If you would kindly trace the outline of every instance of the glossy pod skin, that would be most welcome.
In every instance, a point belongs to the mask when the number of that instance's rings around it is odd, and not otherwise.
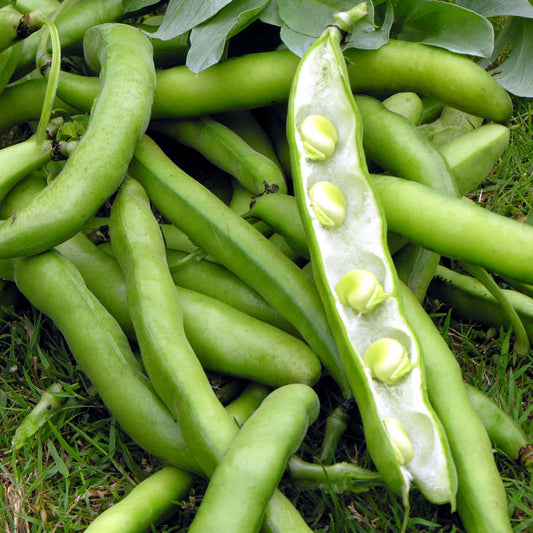
[[[89,533],[144,533],[179,510],[177,503],[186,495],[192,484],[192,476],[187,472],[172,466],[166,465],[134,487],[131,491],[117,503],[100,514],[89,526],[85,531]],[[226,406],[226,410],[239,426],[243,424],[261,403],[270,391],[268,387],[252,383],[247,386],[239,397]]]
[[[185,334],[181,304],[168,268],[164,244],[158,224],[151,210],[148,198],[142,186],[132,178],[126,178],[112,206],[110,224],[110,235],[114,253],[122,269],[126,281],[127,301],[145,368],[156,390],[183,429],[185,438],[193,456],[199,463],[207,476],[211,475],[223,451],[217,447],[217,442],[230,442],[235,433],[235,427],[224,414],[223,406],[214,393],[208,379]],[[213,441],[211,435],[217,435],[217,440]]]
[[[313,284],[298,267],[278,250],[263,236],[204,187],[176,166],[149,137],[145,136],[137,147],[130,169],[131,175],[143,185],[153,203],[164,216],[183,231],[203,249],[256,290],[279,312],[296,327],[304,339],[308,343],[337,382],[344,394],[349,394],[349,387],[339,359],[337,349],[328,327],[320,299]]]
[[[410,291],[404,285],[402,289],[404,306],[411,323],[415,325],[417,334],[422,347],[426,370],[427,388],[433,406],[446,430],[458,475],[457,509],[468,533],[509,533],[513,531],[508,514],[506,492],[499,472],[494,461],[490,439],[479,417],[471,405],[463,383],[461,370],[447,344],[430,318]]]
[[[186,496],[193,483],[193,476],[189,473],[172,466],[164,466],[134,487],[130,492],[117,503],[102,513],[85,529],[85,533],[144,533],[177,510],[178,502]]]
[[[127,339],[118,324],[88,289],[75,266],[57,252],[52,251],[15,261],[15,281],[19,289],[32,304],[53,320],[63,335],[77,363],[97,389],[106,406],[127,434],[144,449],[174,465],[192,472],[200,472],[199,466],[193,461],[183,439],[180,429],[163,403],[155,393],[132,352]]]
[[[514,460],[521,460],[528,451],[530,456],[533,445],[529,443],[525,434],[521,427],[505,412],[499,407],[497,403],[480,390],[465,382],[465,388],[470,401],[474,409],[480,418],[494,447],[507,455]],[[526,467],[531,468],[531,458],[529,461],[524,463]]]
[[[84,43],[86,58],[95,70],[102,66],[101,75],[102,87],[91,113],[87,129],[59,175],[29,204],[17,213],[16,219],[3,220],[0,224],[0,257],[14,257],[38,253],[57,245],[77,233],[119,186],[122,181],[136,145],[148,124],[155,80],[151,46],[147,37],[135,29],[126,25],[112,23],[93,27],[85,34]]]
[[[412,42],[391,40],[377,50],[362,50],[350,49],[345,52],[352,91],[364,93],[393,93],[403,91],[411,91],[424,95],[429,95],[450,105],[475,115],[502,123],[509,118],[512,112],[512,102],[505,90],[484,70],[468,58],[441,49]],[[258,107],[287,101],[299,58],[289,50],[251,54],[231,59],[206,69],[197,75],[192,73],[184,66],[175,67],[159,72],[152,113],[152,119],[162,119],[192,117],[234,109]],[[89,110],[96,90],[95,82],[82,77],[66,73],[58,88],[58,96],[77,108]]]
[[[533,227],[489,211],[465,199],[452,198],[441,194],[421,184],[382,175],[373,177],[373,183],[385,212],[389,229],[406,237],[412,241],[444,256],[464,260],[480,265],[493,272],[527,283],[533,283]],[[411,207],[415,201],[418,207],[415,211]]]
[[[407,508],[409,487],[412,480],[430,501],[455,505],[455,474],[444,432],[427,399],[420,351],[417,340],[403,312],[398,292],[398,281],[392,260],[386,246],[386,223],[370,182],[362,145],[362,122],[347,81],[346,68],[340,50],[341,34],[335,24],[326,30],[302,58],[292,89],[287,120],[287,131],[291,153],[293,183],[299,210],[307,236],[315,280],[349,380],[362,420],[369,454],[388,487],[402,498]],[[382,346],[381,342],[402,347],[401,365],[397,365],[398,375],[383,376],[366,358],[374,346]],[[373,295],[359,307],[342,294],[350,290],[351,274],[363,271],[376,279]],[[406,446],[400,450],[391,428],[392,423],[402,432]]]
[[[316,393],[308,386],[296,384],[281,387],[270,393],[242,427],[222,458],[210,481],[197,513],[189,529],[189,533],[212,533],[222,531],[237,533],[256,533],[260,530],[266,506],[283,474],[290,456],[298,449],[309,427],[319,414],[319,402]]]
[[[267,384],[274,387],[295,382],[312,385],[319,379],[321,370],[320,362],[308,346],[299,339],[273,326],[243,312],[214,297],[181,287],[176,287],[182,305],[183,323],[187,337],[204,368]],[[121,269],[115,258],[102,251],[83,234],[78,234],[56,248],[75,264],[90,289],[117,320],[130,339],[135,340],[135,334],[127,302],[125,280]]]
[[[210,117],[202,117],[195,120],[151,121],[150,129],[165,134],[183,145],[188,146],[198,151],[208,160],[224,171],[233,176],[252,193],[259,194],[267,190],[287,192],[287,186],[284,176],[279,167],[271,159],[254,149],[243,139],[222,123]]]
[[[2,169],[0,175],[0,200],[4,198],[11,188],[20,180],[52,159],[53,153],[53,145],[52,141],[45,141],[40,147],[34,136],[29,139],[0,150],[0,168]]]
[[[128,176],[113,204],[110,229],[113,248],[126,277],[128,302],[145,367],[154,386],[178,421],[193,459],[197,461],[206,476],[211,477],[218,463],[239,430],[233,420],[225,411],[212,389],[205,373],[185,336],[180,305],[166,262],[165,248],[158,224],[151,210],[149,200],[142,186]],[[308,530],[302,518],[283,495],[276,490],[267,505],[273,509],[267,518],[279,527],[295,527],[295,532]]]
[[[25,122],[39,119],[45,96],[47,81],[43,78],[29,79],[5,88],[0,96],[0,132],[4,132],[15,126],[22,124]],[[78,113],[77,109],[56,97],[54,101],[54,109],[60,109],[72,114]]]
[[[445,159],[441,154],[406,117],[390,110],[378,100],[370,96],[356,95],[355,100],[363,121],[363,144],[367,157],[378,163],[382,167],[396,176],[424,184],[451,196],[457,196],[458,192]]]
[[[176,285],[208,295],[224,302],[256,318],[294,335],[298,335],[296,329],[284,318],[268,304],[262,296],[227,269],[221,265],[206,259],[193,260],[183,265],[183,261],[190,255],[186,252],[167,248],[167,260],[171,274]]]

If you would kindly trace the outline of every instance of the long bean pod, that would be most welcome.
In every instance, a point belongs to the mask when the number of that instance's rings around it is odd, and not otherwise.
[[[152,54],[149,40],[140,31],[126,25],[109,23],[91,28],[85,35],[84,42],[87,59],[96,70],[102,67],[101,74],[102,88],[96,101],[85,133],[59,175],[49,184],[43,192],[13,218],[0,222],[0,256],[5,258],[39,253],[65,241],[79,231],[118,187],[122,181],[136,145],[148,124],[155,80]]]
[[[340,51],[341,31],[346,13],[341,13],[303,57],[296,75],[289,104],[287,132],[291,149],[293,182],[298,206],[307,235],[316,283],[341,355],[342,361],[362,418],[368,450],[386,484],[408,504],[408,492],[412,479],[430,501],[455,503],[455,472],[443,429],[430,405],[425,392],[422,361],[418,342],[402,310],[396,273],[386,246],[386,228],[384,218],[371,186],[362,148],[361,118],[348,84],[345,63]]]
[[[501,85],[479,66],[468,58],[434,47],[412,42],[391,40],[377,50],[348,49],[346,53],[351,87],[354,92],[367,93],[390,93],[402,91],[411,91],[432,96],[452,106],[482,117],[499,122],[507,120],[512,112],[512,101]],[[181,66],[159,71],[152,115],[154,119],[192,117],[234,109],[257,107],[287,101],[299,58],[290,51],[280,51],[249,54],[222,62],[196,74]],[[88,110],[97,89],[96,81],[66,73],[58,86],[58,96],[78,108]]]
[[[187,233],[195,242],[263,296],[276,309],[295,326],[321,360],[345,394],[349,394],[349,389],[333,338],[328,327],[320,299],[313,284],[292,261],[288,259],[265,238],[237,214],[173,163],[152,140],[145,136],[138,145],[130,169],[131,175],[143,185],[155,206],[175,225]]]

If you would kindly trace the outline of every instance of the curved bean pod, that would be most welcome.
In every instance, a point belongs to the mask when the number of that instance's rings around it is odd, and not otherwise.
[[[207,159],[218,167],[237,179],[244,186],[253,193],[258,194],[268,190],[287,192],[287,186],[284,176],[279,167],[271,159],[254,149],[243,139],[226,126],[210,117],[203,117],[195,120],[151,121],[150,129],[164,134],[182,144],[198,151]]]
[[[470,59],[438,48],[407,41],[391,41],[376,50],[349,49],[345,52],[352,91],[364,93],[389,93],[409,91],[432,96],[451,106],[481,117],[500,122],[507,120],[512,112],[512,101],[502,86],[485,71]],[[250,54],[231,59],[213,66],[197,74],[191,73],[185,66],[181,66],[159,71],[152,115],[154,119],[192,117],[234,109],[257,107],[287,101],[299,58],[288,50]],[[58,96],[77,108],[90,110],[91,94],[96,94],[97,88],[96,82],[71,75],[65,75],[59,83]],[[72,79],[78,85],[73,91],[69,84]]]
[[[480,418],[492,443],[497,449],[501,450],[510,457],[515,460],[520,460],[525,456],[528,449],[530,455],[533,447],[528,441],[526,436],[520,426],[492,400],[480,390],[465,382],[465,386],[468,397],[474,409]],[[531,468],[531,459],[529,459],[529,464],[525,462],[526,467]]]
[[[289,458],[299,447],[307,431],[308,426],[315,420],[319,412],[319,402],[316,393],[307,385],[294,384],[283,386],[270,393],[242,427],[237,435],[231,443],[213,474],[197,513],[188,532],[207,533],[225,531],[236,533],[254,533],[260,530],[267,504],[279,483],[286,467]]]
[[[204,187],[185,173],[170,160],[149,137],[145,136],[138,145],[130,169],[131,175],[143,185],[155,206],[175,225],[187,233],[190,238],[263,296],[281,314],[294,325],[318,356],[339,385],[344,394],[350,394],[348,385],[316,288],[300,269],[280,252],[264,237]]]
[[[158,224],[150,208],[149,200],[142,186],[131,178],[127,178],[112,207],[111,220],[111,234],[114,249],[127,279],[128,303],[132,311],[132,317],[142,356],[151,379],[163,399],[177,418],[192,456],[200,465],[204,474],[210,477],[215,470],[219,461],[238,432],[238,428],[216,397],[198,360],[184,335],[180,306],[166,262],[164,245]],[[296,512],[280,493],[275,492],[268,504],[277,512],[291,516]],[[295,531],[308,530],[301,517]],[[275,514],[271,519],[276,520]]]
[[[127,434],[144,449],[174,465],[192,472],[200,472],[199,467],[191,458],[179,428],[143,373],[131,349],[127,339],[117,323],[89,290],[74,265],[54,250],[46,253],[15,260],[15,280],[18,288],[32,304],[53,320],[63,335],[79,366],[95,386],[107,407]]]
[[[446,430],[458,475],[457,509],[468,533],[509,533],[513,531],[508,514],[506,492],[494,460],[491,443],[483,424],[471,405],[464,386],[460,367],[435,325],[411,292],[402,285],[402,294],[406,312],[415,328],[422,347],[426,371],[428,393],[433,406]]]
[[[302,58],[293,86],[289,103],[287,131],[291,153],[293,182],[299,211],[307,234],[314,275],[362,420],[369,454],[388,487],[402,498],[407,508],[409,487],[412,480],[430,501],[455,504],[455,474],[444,432],[426,396],[420,348],[411,326],[404,316],[398,290],[398,280],[386,243],[386,227],[384,217],[369,180],[363,149],[362,119],[348,85],[346,69],[340,46],[341,33],[334,23],[324,31]],[[390,367],[392,374],[379,372],[378,367],[391,359],[389,349],[382,350],[381,346],[395,346],[398,350]],[[368,282],[356,282],[360,273]]]
[[[149,530],[168,515],[173,513],[177,506],[177,502],[187,494],[192,486],[193,478],[191,474],[172,466],[164,466],[134,487],[123,499],[102,513],[85,529],[85,533],[144,533]]]
[[[39,253],[65,241],[79,231],[118,187],[123,179],[136,144],[148,125],[155,78],[151,48],[148,38],[138,30],[126,25],[109,23],[91,28],[85,35],[84,42],[86,57],[96,69],[103,65],[101,74],[102,88],[93,108],[87,128],[75,151],[71,155],[59,175],[29,204],[17,213],[17,217],[2,221],[0,225],[0,257],[12,257]]]

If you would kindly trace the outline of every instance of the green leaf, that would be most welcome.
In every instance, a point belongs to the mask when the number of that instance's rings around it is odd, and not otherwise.
[[[163,40],[169,40],[190,30],[213,16],[232,0],[170,0],[168,5],[162,23],[157,31],[150,36]]]
[[[404,24],[398,34],[399,39],[424,43],[445,48],[454,52],[484,57],[490,57],[494,43],[494,31],[490,22],[482,16],[474,12],[458,6],[437,0],[427,0],[417,9],[406,17]]]
[[[320,36],[326,26],[332,22],[334,14],[339,11],[348,10],[358,2],[351,0],[278,0],[278,8],[279,14],[284,23],[292,30],[298,33],[314,37]]]
[[[129,13],[133,12],[138,11],[151,6],[158,3],[159,0],[127,0],[123,1],[123,5],[124,13]]]
[[[519,16],[529,18],[533,18],[533,7],[528,0],[457,0],[456,5],[461,6],[476,12],[486,17],[491,17],[503,15],[514,16]]]
[[[192,72],[197,73],[218,62],[223,54],[226,40],[240,31],[256,19],[270,0],[234,0],[207,21],[193,28],[190,33],[190,47],[185,64]]]
[[[331,23],[336,12],[349,9],[355,5],[358,1],[349,0],[345,1],[325,0],[278,0],[279,17],[282,21],[280,35],[283,42],[292,52],[301,57],[318,36],[322,33],[326,26]],[[345,46],[368,49],[377,49],[388,41],[390,29],[393,21],[393,10],[390,2],[383,3],[378,10],[383,20],[380,27],[376,27],[374,20],[375,14],[372,2],[368,2],[369,14],[355,23],[345,41]]]
[[[283,22],[279,14],[278,7],[278,0],[270,0],[266,7],[261,13],[259,17],[260,20],[265,23],[268,24],[281,27]]]
[[[394,11],[391,2],[387,2],[374,9],[369,9],[369,16],[354,24],[352,30],[346,40],[346,46],[363,49],[376,49],[386,44],[389,39],[391,29],[394,19]],[[380,15],[380,24],[377,25],[376,19],[378,14]]]
[[[498,53],[509,44],[511,48],[510,53],[505,60],[495,69],[491,73],[505,89],[516,96],[525,97],[533,97],[533,19],[520,17],[509,17],[504,28],[500,33],[496,42],[496,50]]]
[[[306,51],[315,41],[316,37],[303,34],[295,31],[283,23],[280,30],[280,37],[282,41],[288,49],[301,58]]]

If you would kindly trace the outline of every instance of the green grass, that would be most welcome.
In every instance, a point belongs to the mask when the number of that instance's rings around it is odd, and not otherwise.
[[[4,532],[63,532],[82,531],[97,515],[122,498],[139,482],[163,465],[161,461],[140,449],[124,433],[102,403],[86,377],[78,369],[61,335],[52,322],[19,297],[13,313],[6,316],[0,330],[0,413],[2,428],[0,435],[0,523]],[[512,332],[457,320],[445,304],[428,298],[425,304],[451,347],[463,371],[464,379],[484,391],[518,422],[531,438],[533,358],[518,358],[512,351]],[[338,495],[321,491],[299,491],[284,477],[281,486],[305,517],[313,530],[334,533],[375,531],[398,532],[403,519],[403,509],[398,499],[382,487],[365,493]],[[532,223],[533,129],[531,121],[531,101],[517,100],[512,126],[512,142],[498,166],[473,196],[488,208],[527,223]],[[496,450],[495,457],[507,491],[514,532],[533,531],[533,493],[529,472]],[[18,426],[38,401],[43,390],[56,382],[63,384],[64,404],[19,451],[11,450],[11,441]],[[409,532],[463,532],[461,521],[447,507],[432,505],[413,489]],[[322,415],[310,430],[299,454],[309,460],[319,452],[326,415],[339,404],[340,398],[326,379],[316,386],[322,400]],[[205,482],[199,480],[186,500],[180,503],[178,512],[158,527],[155,531],[176,532],[186,531],[205,488]],[[338,451],[338,459],[353,461],[370,468],[360,427],[356,419],[344,435]]]

